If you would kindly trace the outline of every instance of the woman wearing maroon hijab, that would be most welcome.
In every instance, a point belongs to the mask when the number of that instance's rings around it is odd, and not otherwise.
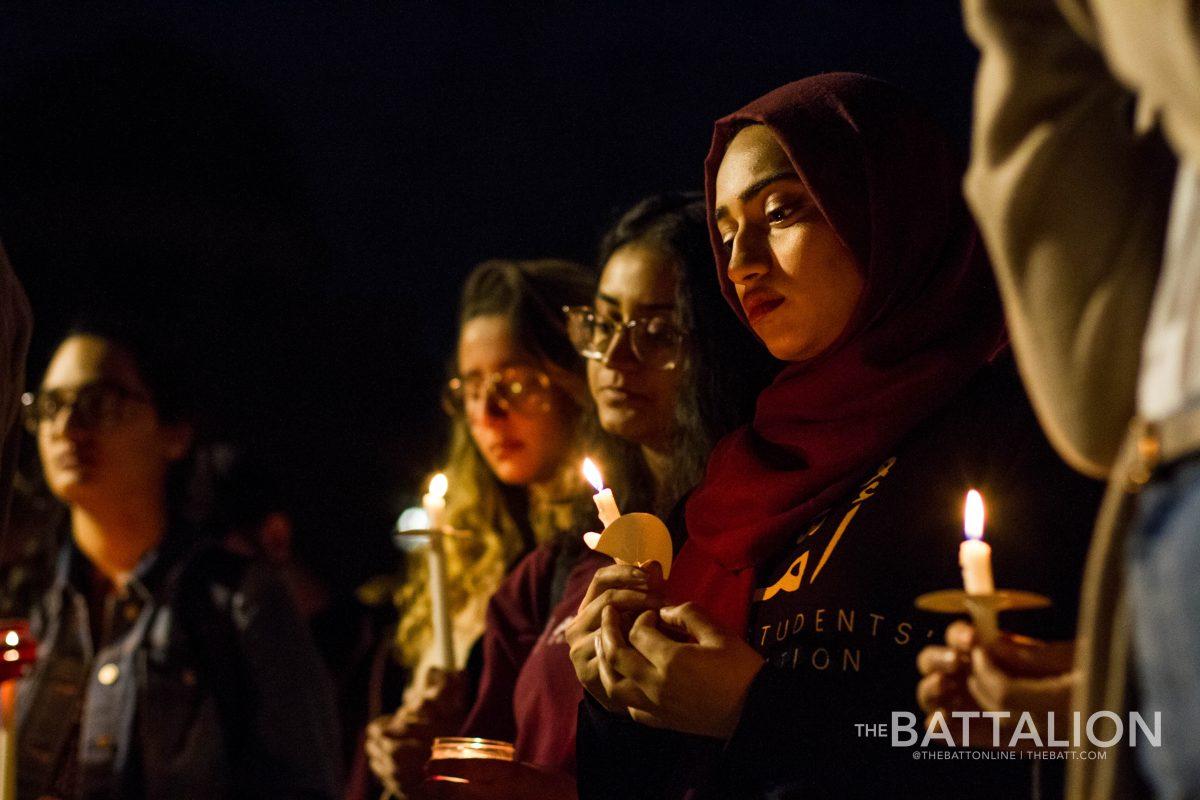
[[[915,657],[922,644],[940,640],[947,620],[914,609],[918,594],[961,584],[956,557],[964,494],[975,487],[988,499],[997,580],[1053,596],[1054,610],[1022,621],[1036,630],[1070,631],[1088,525],[1098,492],[1064,467],[1042,438],[1007,357],[1001,310],[978,236],[960,197],[958,164],[937,126],[903,92],[865,76],[832,73],[786,85],[717,123],[705,171],[711,233],[722,288],[735,312],[786,367],[759,398],[754,421],[717,444],[702,482],[687,503],[681,546],[662,599],[657,582],[626,566],[599,571],[582,607],[619,597],[593,630],[572,630],[573,661],[590,697],[580,708],[579,782],[581,797],[877,796],[960,797],[970,784],[974,796],[1014,797],[1030,788],[1028,763],[925,760],[885,739],[860,737],[864,725],[893,724],[892,712],[909,712],[922,732],[913,689],[918,679]]]

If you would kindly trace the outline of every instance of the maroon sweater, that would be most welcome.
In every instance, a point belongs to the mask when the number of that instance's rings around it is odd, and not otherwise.
[[[564,631],[575,615],[596,570],[612,560],[585,549],[571,567],[559,600],[550,608],[556,568],[562,570],[562,541],[543,545],[522,559],[505,579],[489,603],[483,646],[483,668],[477,698],[459,734],[514,742],[518,760],[574,774],[577,707],[584,694],[570,661]]]

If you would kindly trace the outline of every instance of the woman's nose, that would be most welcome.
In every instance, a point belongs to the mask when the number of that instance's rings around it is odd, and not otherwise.
[[[629,329],[622,327],[615,332],[600,360],[603,365],[615,369],[635,369],[639,362],[632,348],[632,335]]]
[[[495,421],[505,418],[508,414],[507,409],[495,392],[489,389],[484,395],[473,402],[468,409],[468,415],[471,421],[478,424]]]
[[[736,284],[746,285],[760,278],[769,271],[771,262],[769,246],[761,233],[744,227],[734,238],[728,264],[726,269],[729,280]]]
[[[75,404],[65,404],[56,411],[53,416],[45,421],[53,436],[68,436],[72,438],[78,438],[86,433],[88,428],[82,424],[80,415]]]

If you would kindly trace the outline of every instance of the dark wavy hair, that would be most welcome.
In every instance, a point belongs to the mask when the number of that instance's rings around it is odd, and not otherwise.
[[[186,327],[171,329],[152,320],[126,316],[95,314],[75,320],[58,340],[54,352],[68,339],[78,336],[89,336],[103,340],[130,357],[139,377],[148,391],[150,402],[161,422],[168,425],[189,425],[193,432],[193,444],[187,455],[172,464],[167,472],[165,489],[168,511],[174,521],[184,521],[194,528],[200,525],[193,491],[196,445],[201,436],[202,416],[205,405],[200,388],[195,380],[197,358],[194,341]]]
[[[779,367],[733,314],[720,290],[709,237],[703,192],[673,192],[646,197],[623,213],[601,239],[597,260],[602,268],[617,250],[632,243],[653,247],[672,259],[677,268],[676,305],[679,322],[687,333],[686,370],[676,408],[677,432],[664,502],[671,506],[701,479],[708,455],[716,441],[751,417],[756,397]],[[671,509],[658,507],[660,514]]]
[[[149,392],[151,402],[159,418],[167,424],[197,423],[204,403],[200,400],[200,389],[194,381],[196,357],[193,343],[188,335],[151,321],[100,315],[78,318],[60,339],[56,348],[69,338],[77,336],[92,336],[107,341],[131,357],[139,376]]]

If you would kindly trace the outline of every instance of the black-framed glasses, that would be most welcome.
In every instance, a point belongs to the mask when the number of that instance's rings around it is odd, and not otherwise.
[[[473,374],[453,378],[447,383],[443,395],[443,406],[450,415],[462,413],[468,405],[477,405],[492,398],[501,411],[520,413],[540,413],[549,410],[553,385],[547,373],[535,367],[523,365],[515,365],[487,375]]]
[[[21,398],[26,428],[32,433],[36,434],[41,423],[54,421],[64,409],[73,412],[73,423],[79,427],[92,430],[111,428],[124,418],[127,407],[133,403],[151,403],[150,397],[110,382],[98,382],[71,389],[47,389],[36,392],[25,392]]]
[[[586,358],[607,363],[612,343],[622,332],[629,337],[630,347],[638,361],[652,369],[665,370],[675,369],[682,360],[685,332],[667,317],[659,316],[642,317],[621,321],[598,315],[592,306],[566,306],[562,308],[566,315],[568,335],[577,352]]]

